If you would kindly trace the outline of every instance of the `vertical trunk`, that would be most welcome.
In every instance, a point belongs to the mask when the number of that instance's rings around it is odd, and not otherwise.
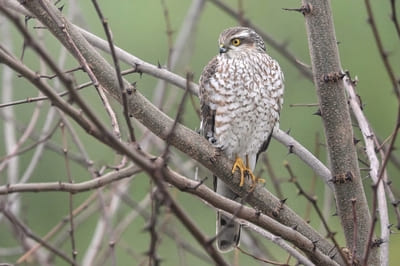
[[[356,151],[353,141],[353,133],[349,109],[346,98],[342,72],[331,10],[330,1],[310,0],[303,0],[304,13],[313,72],[314,81],[319,99],[320,107],[330,159],[337,210],[345,235],[347,246],[351,252],[354,247],[356,259],[361,262],[371,223],[371,218],[360,175]],[[376,249],[372,249],[370,257],[369,265],[379,265],[379,257]],[[356,199],[356,221],[353,216],[351,199]],[[357,229],[357,239],[353,238]]]

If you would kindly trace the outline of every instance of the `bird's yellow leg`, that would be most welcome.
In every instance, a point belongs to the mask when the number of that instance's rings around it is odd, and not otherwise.
[[[249,167],[249,162],[248,155],[246,155],[246,170],[250,176],[253,182],[252,188],[253,186],[254,188],[256,184],[259,183],[265,183],[265,180],[261,178],[256,177],[253,173]]]
[[[243,161],[239,156],[236,156],[236,159],[232,169],[232,175],[236,170],[237,167],[240,171],[241,177],[239,186],[241,187],[244,185],[245,177],[245,173],[247,173],[249,175],[253,182],[253,186],[255,186],[257,182],[258,183],[263,183],[266,181],[263,179],[261,179],[255,176],[249,167],[248,158],[248,156],[246,156],[246,165]]]
[[[242,187],[244,184],[244,174],[246,170],[247,172],[247,167],[245,165],[243,161],[240,157],[237,156],[234,164],[232,170],[232,175],[236,170],[236,168],[238,168],[240,172],[241,176],[240,182],[239,186]]]

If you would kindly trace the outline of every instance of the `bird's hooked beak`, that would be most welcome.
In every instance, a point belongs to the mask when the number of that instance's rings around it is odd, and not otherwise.
[[[221,43],[220,45],[219,52],[221,54],[226,53],[228,50],[229,49],[225,46],[226,45]]]

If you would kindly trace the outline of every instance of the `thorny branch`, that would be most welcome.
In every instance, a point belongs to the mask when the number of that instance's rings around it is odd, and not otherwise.
[[[298,181],[297,182],[297,178],[294,174],[288,162],[286,161],[285,160],[284,165],[288,172],[290,177],[290,182],[294,184],[299,191],[298,194],[303,196],[312,204],[320,219],[327,233],[327,238],[330,238],[339,252],[339,253],[346,265],[349,265],[346,257],[343,253],[341,248],[340,248],[338,243],[335,238],[335,232],[332,232],[327,223],[317,203],[317,198],[314,196],[309,195],[302,187]]]
[[[70,234],[72,253],[72,257],[74,261],[74,264],[76,264],[77,254],[75,239],[75,229],[74,225],[73,206],[73,194],[69,192],[69,216],[70,230]],[[73,178],[71,172],[70,163],[67,155],[68,153],[68,148],[67,139],[65,131],[65,127],[63,123],[61,122],[59,126],[60,126],[62,136],[62,140],[64,153],[64,158],[67,177],[70,184],[74,183]]]
[[[56,248],[55,248],[42,239],[32,232],[31,231],[28,227],[15,217],[9,210],[5,209],[4,210],[4,206],[0,206],[0,212],[4,214],[9,220],[12,224],[20,229],[23,234],[36,241],[49,250],[54,254],[55,254],[65,261],[72,265],[76,265],[75,264],[74,260],[70,258],[65,254],[61,251]]]
[[[368,17],[368,21],[370,24],[379,52],[385,67],[388,75],[393,87],[393,90],[399,102],[400,102],[400,96],[399,79],[396,78],[394,71],[389,61],[389,57],[387,52],[384,49],[383,43],[379,33],[377,27],[374,16],[373,15],[371,4],[369,0],[365,0],[365,3],[367,11]]]
[[[128,107],[127,96],[128,92],[127,88],[125,88],[123,80],[119,62],[115,52],[115,48],[112,37],[110,28],[107,21],[104,17],[99,5],[96,0],[91,0],[101,21],[109,43],[109,45],[116,73],[118,79],[118,83],[121,91],[122,97],[123,108],[123,112],[127,126],[128,126],[130,140],[135,143],[136,139],[133,128],[128,111]],[[133,88],[129,88],[130,94],[132,89]],[[118,121],[113,120],[115,124]]]
[[[372,136],[375,135],[370,128],[369,124],[362,110],[355,91],[355,82],[353,82],[347,73],[343,82],[349,99],[349,103],[353,113],[356,118],[364,139],[365,147],[366,145],[365,151],[368,157],[369,163],[369,172],[375,186],[374,193],[377,193],[375,198],[378,202],[379,206],[379,213],[381,224],[381,238],[384,242],[380,250],[383,265],[387,265],[388,253],[389,255],[388,244],[390,232],[388,212],[386,198],[384,190],[384,182],[380,182],[381,176],[380,178],[379,169],[385,169],[385,167],[380,165],[378,158],[377,158],[374,140]],[[373,210],[373,217],[375,213]],[[376,202],[372,203],[376,205]]]

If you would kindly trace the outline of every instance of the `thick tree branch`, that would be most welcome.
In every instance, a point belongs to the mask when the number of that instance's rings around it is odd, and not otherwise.
[[[359,262],[364,251],[365,243],[367,241],[369,228],[371,224],[371,219],[360,175],[356,150],[353,141],[353,134],[349,108],[347,102],[343,80],[344,75],[341,68],[330,5],[330,1],[303,0],[304,13],[315,85],[316,86],[327,143],[333,176],[332,180],[335,187],[336,204],[343,227],[347,245],[350,250],[356,245],[356,255]],[[356,199],[358,208],[356,209],[357,219],[358,239],[353,239],[354,220],[352,213],[351,199]],[[380,260],[375,249],[370,261],[371,265],[378,265]]]

